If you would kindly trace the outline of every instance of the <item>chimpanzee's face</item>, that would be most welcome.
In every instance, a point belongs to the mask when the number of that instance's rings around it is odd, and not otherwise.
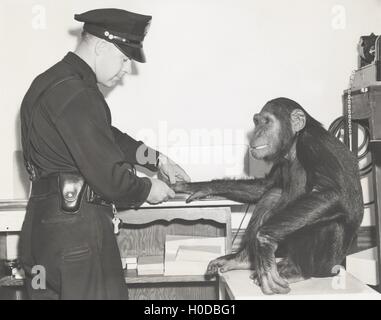
[[[278,152],[281,148],[281,136],[282,128],[281,123],[276,117],[276,116],[268,111],[262,110],[259,114],[255,114],[253,118],[254,123],[255,127],[250,143],[250,149],[251,153],[254,158],[259,159],[271,160]]]
[[[296,132],[301,130],[305,124],[305,116],[302,110],[296,109],[290,112],[282,106],[274,104],[270,102],[265,105],[259,114],[255,114],[253,119],[255,126],[252,138],[250,142],[250,148],[252,156],[257,159],[262,159],[268,161],[272,161],[285,156],[290,149]]]
[[[297,108],[293,109],[274,103],[270,102],[265,105],[259,114],[255,114],[253,119],[255,127],[250,143],[250,150],[253,157],[257,159],[263,159],[268,161],[272,161],[287,156],[291,149],[292,144],[297,141],[295,139],[297,133],[304,129],[306,122],[306,116],[303,110]]]

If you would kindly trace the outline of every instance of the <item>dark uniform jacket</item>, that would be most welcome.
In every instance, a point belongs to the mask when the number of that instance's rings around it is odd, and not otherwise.
[[[35,79],[25,96],[21,108],[21,124],[23,151],[30,150],[30,157],[40,177],[43,177],[61,172],[78,172],[84,177],[87,183],[97,194],[110,201],[121,200],[129,200],[136,205],[143,203],[149,194],[151,183],[148,178],[139,178],[132,172],[130,164],[136,164],[136,149],[144,144],[135,140],[111,125],[111,116],[109,108],[102,94],[97,87],[96,77],[90,66],[75,54],[70,52],[62,60]],[[36,100],[40,100],[33,117],[32,128],[30,132],[31,147],[27,150],[27,128],[30,122],[32,106]],[[37,99],[40,93],[53,83],[69,78],[44,93],[41,99]],[[145,166],[151,170],[156,170],[156,165],[151,163]]]

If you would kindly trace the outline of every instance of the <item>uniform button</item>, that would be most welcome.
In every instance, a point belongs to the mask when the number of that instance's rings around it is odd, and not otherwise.
[[[105,31],[104,34],[107,38],[109,36],[109,32],[107,31]]]

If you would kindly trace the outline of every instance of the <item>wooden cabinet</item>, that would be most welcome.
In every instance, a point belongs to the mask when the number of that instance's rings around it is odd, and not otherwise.
[[[149,255],[164,255],[165,235],[183,235],[217,237],[226,237],[226,253],[231,253],[231,211],[230,206],[236,203],[225,200],[215,200],[213,201],[200,201],[187,205],[182,201],[175,201],[157,206],[146,205],[136,210],[121,211],[117,215],[125,222],[117,238],[122,258],[128,255],[144,256]],[[218,299],[218,278],[206,279],[203,275],[197,276],[192,275],[176,276],[138,276],[133,272],[126,273],[126,281],[129,292],[129,299],[192,299],[197,300]]]

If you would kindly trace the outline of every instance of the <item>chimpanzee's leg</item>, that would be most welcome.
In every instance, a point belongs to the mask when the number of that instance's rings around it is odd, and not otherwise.
[[[302,274],[300,268],[289,258],[285,258],[278,262],[277,265],[278,272],[281,277],[288,280],[287,281],[288,283],[292,283],[301,281],[306,279],[302,276]]]
[[[210,262],[207,270],[207,274],[213,274],[217,273],[218,269],[222,272],[225,272],[230,270],[245,269],[251,269],[252,265],[251,265],[247,251],[247,246],[246,242],[249,238],[246,233],[254,232],[253,228],[258,228],[258,225],[263,223],[267,218],[268,215],[271,215],[271,212],[278,204],[282,194],[282,190],[273,188],[266,193],[256,205],[249,223],[240,249],[237,253],[224,256],[218,258]]]
[[[306,279],[302,276],[300,268],[290,259],[288,258],[284,258],[278,262],[276,266],[280,277],[287,280],[288,284],[293,283],[304,280]],[[255,271],[251,276],[250,278],[253,279],[255,284],[259,286],[260,286],[259,280]]]
[[[335,266],[340,265],[343,261],[348,248],[352,240],[347,238],[344,225],[337,222],[332,222],[320,225],[301,230],[289,239],[289,256],[276,266],[281,276],[294,282],[312,277],[328,277],[334,275],[333,270]]]

